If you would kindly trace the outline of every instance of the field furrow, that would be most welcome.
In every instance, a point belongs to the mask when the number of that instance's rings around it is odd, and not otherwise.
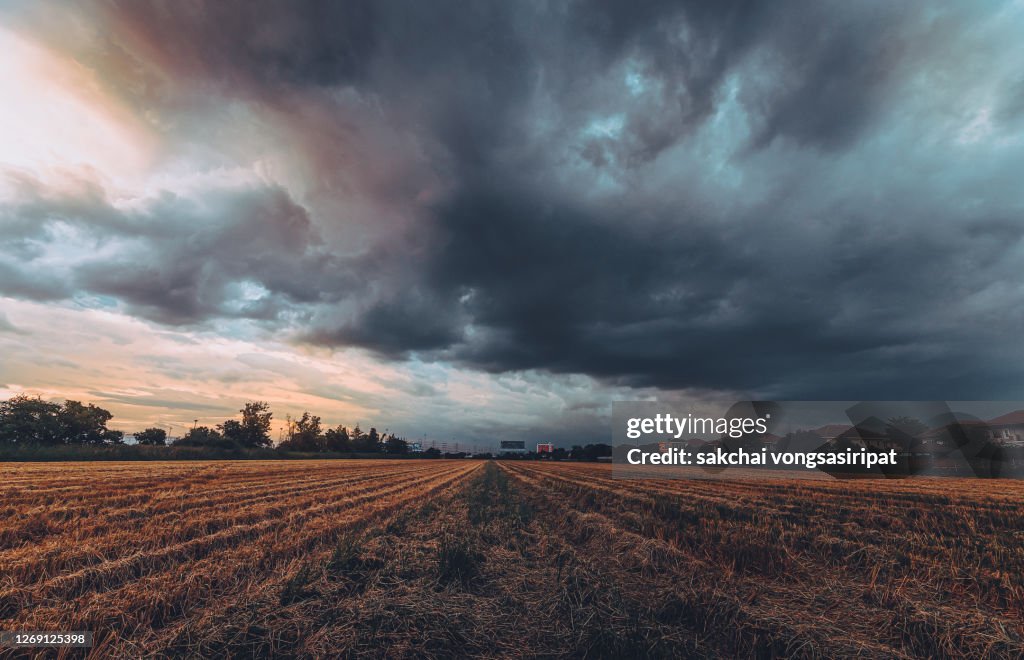
[[[971,480],[855,481],[784,478],[765,480],[740,472],[693,479],[621,479],[609,465],[545,461],[327,460],[121,464],[5,464],[0,500],[0,624],[4,629],[91,630],[97,635],[92,657],[269,656],[294,657],[719,657],[1018,658],[1024,654],[1024,483]]]

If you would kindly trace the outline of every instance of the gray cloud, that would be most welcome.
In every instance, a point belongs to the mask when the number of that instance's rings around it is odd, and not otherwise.
[[[294,202],[286,191],[277,186],[242,186],[204,191],[201,199],[182,198],[167,192],[130,211],[116,207],[101,195],[71,200],[48,195],[43,183],[33,182],[30,191],[9,206],[13,216],[33,218],[33,225],[22,235],[30,235],[35,249],[29,253],[14,239],[0,240],[0,259],[5,248],[19,261],[16,268],[0,261],[0,273],[11,272],[0,284],[0,292],[29,299],[55,300],[83,293],[112,297],[142,317],[173,325],[195,323],[214,318],[278,319],[300,313],[302,305],[337,301],[358,282],[349,266],[336,260],[325,248],[305,209]],[[62,257],[55,267],[53,251]]]
[[[104,3],[78,12],[105,35],[66,46],[98,70],[123,72],[103,78],[113,94],[166,123],[168,141],[197,145],[232,123],[216,105],[224,99],[247,107],[279,142],[300,183],[206,190],[190,198],[167,194],[129,212],[108,202],[101,187],[85,186],[70,200],[21,180],[18,204],[5,208],[0,249],[0,291],[37,300],[87,295],[111,298],[134,314],[173,326],[240,317],[293,333],[298,342],[367,348],[390,360],[416,356],[498,373],[523,369],[586,375],[626,387],[703,388],[811,398],[1018,397],[1019,285],[1021,196],[1014,175],[1023,163],[1016,35],[991,18],[1006,7],[883,3],[609,2],[589,3],[270,3]],[[53,227],[72,227],[97,245],[119,248],[48,273],[46,252],[65,239]],[[18,17],[24,27],[52,40],[59,30],[41,26],[37,10]],[[224,143],[220,153],[239,154],[245,145]]]

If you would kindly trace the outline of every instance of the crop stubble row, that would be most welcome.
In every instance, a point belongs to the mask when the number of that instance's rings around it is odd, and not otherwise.
[[[1023,490],[1018,483],[977,481],[903,482],[615,480],[606,464],[445,461],[322,461],[294,463],[217,463],[180,465],[44,466],[14,467],[0,491],[21,516],[0,522],[0,566],[9,567],[0,583],[0,612],[4,627],[103,630],[96,656],[172,655],[184,652],[301,655],[495,655],[705,655],[935,657],[962,655],[1022,656]],[[17,535],[37,516],[77,523],[77,528],[46,530],[40,539],[19,543]]]

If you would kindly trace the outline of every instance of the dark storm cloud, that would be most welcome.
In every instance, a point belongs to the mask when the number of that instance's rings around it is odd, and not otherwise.
[[[434,317],[423,315],[421,323],[453,322],[452,333],[464,317],[472,320],[473,332],[448,352],[449,357],[488,371],[537,368],[570,373],[586,373],[627,385],[669,388],[701,387],[761,391],[773,385],[786,395],[835,396],[845,391],[867,397],[883,388],[894,394],[909,390],[936,397],[947,391],[997,392],[1009,382],[996,376],[998,359],[984,355],[973,339],[1001,337],[982,317],[964,322],[956,339],[942,332],[942,355],[917,354],[915,349],[935,336],[931,323],[938,324],[960,296],[982,288],[1005,264],[1006,249],[958,235],[947,238],[923,236],[907,242],[874,241],[844,234],[865,220],[855,216],[821,253],[805,253],[797,240],[781,245],[771,237],[774,228],[747,227],[733,231],[681,218],[647,227],[595,223],[590,215],[531,201],[508,191],[462,199],[439,212],[450,238],[425,277],[437,288],[462,301],[458,316],[439,306]],[[957,365],[966,360],[982,360],[987,375],[968,382]],[[401,323],[382,333],[391,343]],[[920,368],[929,370],[929,381],[922,382]]]
[[[630,127],[636,156],[651,158],[714,111],[721,94],[720,84],[739,62],[758,53],[767,54],[761,84],[756,81],[744,88],[744,101],[757,124],[753,146],[763,146],[779,135],[824,148],[835,147],[856,136],[880,101],[887,80],[899,64],[901,30],[907,19],[898,8],[885,11],[871,3],[841,8],[825,3],[760,3],[742,0],[727,2],[606,2],[574,4],[574,19],[580,33],[590,40],[606,66],[623,57],[633,57],[644,72],[663,86],[657,109],[631,115]]]
[[[394,293],[385,299],[376,301],[360,312],[356,321],[336,328],[315,331],[304,338],[308,341],[330,345],[351,344],[367,347],[387,357],[402,357],[412,351],[430,350],[450,346],[460,341],[463,336],[460,322],[464,320],[450,296],[438,296],[436,292],[413,289]]]
[[[112,40],[109,46],[125,48],[141,41],[146,45],[146,53],[128,52],[121,55],[130,58],[142,57],[164,70],[186,78],[204,78],[261,95],[280,87],[307,86],[329,86],[348,83],[363,77],[375,42],[374,3],[369,1],[325,2],[318,0],[302,0],[284,3],[264,0],[185,3],[171,1],[144,2],[101,2],[96,5],[103,20],[120,34],[129,35],[133,41],[128,43]]]
[[[123,72],[108,83],[119,97],[162,118],[174,140],[217,133],[199,118],[175,123],[167,118],[216,111],[195,97],[202,92],[251,105],[285,136],[309,176],[309,200],[275,187],[214,193],[201,210],[176,197],[152,201],[144,212],[126,213],[96,198],[78,207],[29,195],[6,253],[33,263],[53,214],[132,245],[107,259],[80,263],[68,269],[64,289],[111,296],[142,316],[175,325],[225,317],[254,319],[292,328],[304,342],[365,347],[391,359],[416,354],[492,372],[527,369],[586,374],[627,386],[745,390],[782,396],[981,397],[1013,394],[1018,371],[1003,358],[1022,319],[1016,290],[997,283],[1018,277],[1020,197],[1008,172],[1021,161],[1019,144],[997,151],[984,140],[1010,139],[1021,91],[1001,78],[1019,53],[983,36],[999,7],[888,3],[603,1],[560,3],[99,3],[102,48],[80,54],[84,61]],[[405,211],[412,220],[392,226],[365,220],[368,238],[349,242],[351,218],[330,206],[360,195]],[[982,92],[992,95],[990,113],[1002,135],[988,135],[983,112],[972,134],[950,127],[967,123]],[[60,286],[43,285],[34,295],[15,277],[6,280],[8,295],[59,296]],[[962,92],[990,74],[994,89]]]

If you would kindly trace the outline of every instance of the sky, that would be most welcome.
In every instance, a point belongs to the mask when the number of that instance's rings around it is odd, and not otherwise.
[[[21,393],[94,402],[115,413],[114,427],[213,425],[233,415],[245,400],[268,400],[279,418],[309,410],[331,424],[374,426],[411,438],[481,444],[514,438],[567,444],[607,441],[613,399],[963,400],[1024,398],[1024,48],[1023,2],[676,2],[232,1],[67,3],[0,0],[0,390],[0,397]]]

